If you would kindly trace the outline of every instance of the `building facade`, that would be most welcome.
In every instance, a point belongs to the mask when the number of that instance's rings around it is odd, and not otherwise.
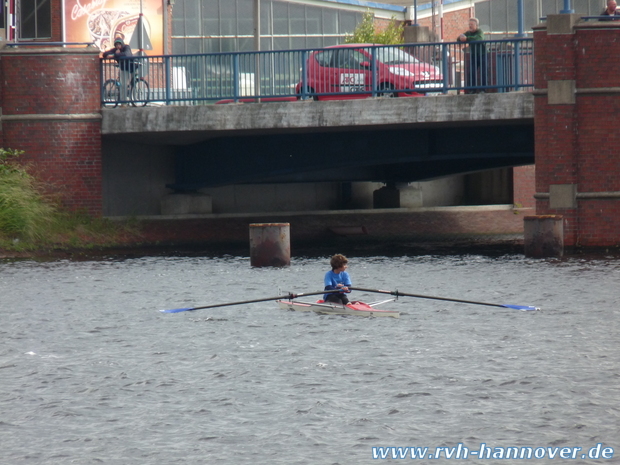
[[[122,26],[133,32],[138,14],[145,18],[145,33],[155,44],[143,49],[149,54],[183,54],[255,50],[255,7],[260,3],[260,49],[265,50],[276,50],[325,47],[343,42],[347,34],[352,32],[361,20],[364,12],[370,9],[379,21],[394,19],[429,27],[435,40],[451,41],[467,27],[467,18],[474,16],[480,20],[481,28],[493,39],[513,36],[519,32],[516,0],[418,0],[395,0],[380,2],[356,0],[143,0],[134,3],[122,0],[8,0],[0,10],[0,38],[9,41],[71,41],[76,37],[95,42],[101,49],[110,46],[109,40]],[[563,11],[565,0],[523,0],[523,32],[529,35],[543,17]],[[600,14],[604,8],[604,0],[572,0],[572,8],[576,14],[591,16]]]
[[[508,37],[513,37],[519,33],[517,1],[513,0],[440,0],[431,2],[420,0],[417,4],[417,23],[430,29],[434,38],[438,41],[454,41],[459,34],[467,29],[467,21],[471,16],[479,19],[481,28],[485,33],[487,39],[500,39]],[[531,38],[533,28],[549,15],[561,12],[564,8],[564,0],[523,0],[523,33]],[[587,16],[597,16],[605,9],[605,0],[571,0],[572,8],[576,14]],[[393,4],[402,5],[412,3],[411,0],[391,0]],[[415,20],[410,6],[408,15],[408,19]]]

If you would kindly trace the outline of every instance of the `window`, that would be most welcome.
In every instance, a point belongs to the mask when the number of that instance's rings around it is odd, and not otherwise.
[[[185,50],[186,53],[201,53],[235,51],[250,51],[254,49],[254,0],[176,0],[172,16],[172,35],[173,51]],[[343,42],[347,33],[351,33],[362,19],[362,13],[275,0],[261,0],[261,50],[270,50],[318,48]],[[198,51],[196,44],[201,44]]]
[[[572,8],[576,14],[577,13],[589,16],[594,16],[599,14],[604,10],[605,4],[605,0],[572,0]],[[542,0],[543,5],[542,6],[541,16],[544,17],[550,14],[556,14],[564,10],[564,0]]]
[[[51,39],[51,4],[50,0],[21,0],[19,7],[19,39]]]
[[[486,0],[475,3],[475,15],[479,19],[481,28],[488,35],[487,39],[499,39],[513,36],[518,30],[517,2],[513,0]],[[540,23],[540,19],[550,14],[556,14],[564,9],[564,0],[524,0],[524,32],[531,32],[533,27]],[[572,9],[577,13],[590,16],[598,15],[604,8],[605,0],[573,0]]]

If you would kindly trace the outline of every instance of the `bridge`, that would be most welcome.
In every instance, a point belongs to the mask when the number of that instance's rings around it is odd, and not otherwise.
[[[129,151],[123,160],[134,159],[141,146],[151,145],[168,154],[157,180],[161,186],[152,185],[148,191],[159,191],[165,186],[178,194],[238,185],[376,182],[390,186],[534,163],[533,96],[528,92],[533,86],[533,40],[521,38],[479,42],[469,47],[457,42],[410,44],[396,46],[346,45],[317,50],[290,50],[131,58],[134,81],[125,101],[120,99],[115,62],[101,61],[102,91],[102,130],[105,158],[112,160],[121,152]],[[126,178],[110,174],[110,193],[125,190]],[[470,55],[472,47],[484,54],[484,67],[476,70]],[[138,107],[124,110],[115,107],[126,102]],[[501,194],[502,203],[510,202],[511,194]],[[504,182],[503,191],[510,191],[511,182]],[[126,200],[117,206],[127,208]],[[108,213],[119,210],[110,206]],[[106,141],[113,149],[106,150]]]
[[[456,174],[534,163],[533,95],[527,92],[404,98],[383,98],[318,102],[310,101],[197,106],[174,106],[103,110],[102,133],[104,140],[172,147],[175,154],[175,180],[168,186],[181,191],[241,183],[288,183],[334,181],[374,181],[387,183],[420,181]]]

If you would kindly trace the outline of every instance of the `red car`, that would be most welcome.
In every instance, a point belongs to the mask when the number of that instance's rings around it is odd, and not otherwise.
[[[319,94],[313,96],[315,100],[366,98],[372,95],[374,73],[378,95],[395,97],[402,96],[419,96],[430,91],[437,94],[443,90],[443,77],[439,68],[419,60],[410,54],[394,46],[380,46],[372,44],[347,44],[325,48],[311,53],[306,64],[305,94]],[[296,94],[302,98],[303,81],[296,85]],[[377,65],[375,71],[373,61]]]

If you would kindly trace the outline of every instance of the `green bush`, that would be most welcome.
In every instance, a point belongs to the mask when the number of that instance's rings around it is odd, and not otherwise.
[[[30,240],[39,240],[44,238],[54,220],[55,206],[44,198],[36,180],[22,167],[17,164],[16,160],[22,152],[0,148],[0,233],[5,237]]]
[[[42,250],[50,248],[61,249],[103,247],[116,245],[125,241],[136,241],[141,237],[140,226],[135,221],[113,222],[104,218],[95,218],[83,212],[67,211],[45,194],[46,190],[44,185],[28,172],[28,167],[18,163],[17,159],[24,152],[0,148],[0,249],[11,250]]]
[[[377,31],[374,22],[374,14],[369,10],[364,13],[362,21],[356,28],[352,34],[346,36],[345,43],[349,44],[362,43],[369,43],[393,45],[403,43],[403,37],[404,25],[399,25],[393,16],[388,27],[381,31]]]

